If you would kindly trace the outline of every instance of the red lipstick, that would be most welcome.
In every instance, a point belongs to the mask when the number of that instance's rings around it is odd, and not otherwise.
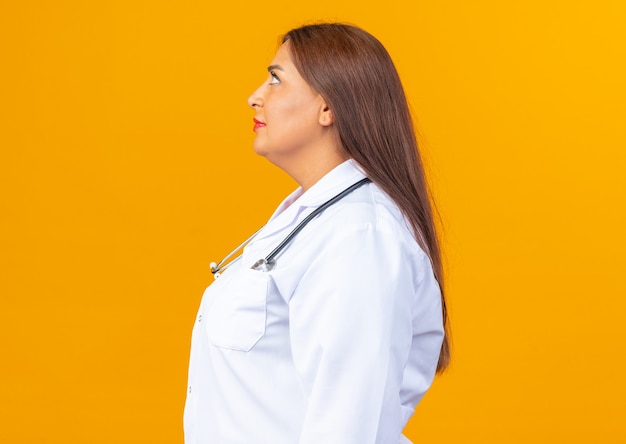
[[[253,130],[254,131],[258,130],[257,129],[265,127],[266,125],[265,123],[260,121],[255,118],[253,118],[254,123]]]

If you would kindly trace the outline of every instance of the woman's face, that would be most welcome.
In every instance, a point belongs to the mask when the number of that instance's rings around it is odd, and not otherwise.
[[[257,154],[267,157],[271,161],[281,167],[286,163],[306,159],[315,148],[324,141],[324,135],[332,121],[332,117],[322,97],[308,85],[298,72],[291,59],[289,48],[289,40],[278,50],[268,69],[268,77],[248,99],[248,103],[256,112],[254,119],[254,130],[256,134],[254,149]]]

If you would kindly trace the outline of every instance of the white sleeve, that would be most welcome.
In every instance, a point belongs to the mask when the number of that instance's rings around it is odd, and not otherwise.
[[[299,444],[385,444],[398,442],[407,417],[406,407],[402,407],[403,378],[410,354],[415,349],[416,319],[428,319],[426,312],[435,313],[432,325],[424,328],[427,347],[422,340],[419,349],[426,348],[431,355],[416,359],[431,362],[441,343],[441,335],[430,333],[441,328],[439,293],[438,288],[420,289],[422,273],[431,273],[430,266],[424,271],[423,253],[415,252],[416,244],[406,245],[394,233],[367,226],[349,232],[322,249],[303,276],[290,300],[290,326],[293,357],[309,402]],[[417,377],[431,383],[435,367],[430,363],[422,367],[424,374]]]

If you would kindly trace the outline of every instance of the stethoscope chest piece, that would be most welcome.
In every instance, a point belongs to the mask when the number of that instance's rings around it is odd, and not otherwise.
[[[264,258],[261,258],[256,262],[252,265],[251,269],[253,270],[265,272],[269,272],[269,271],[273,270],[276,264],[276,260],[272,259],[269,260],[269,261]]]

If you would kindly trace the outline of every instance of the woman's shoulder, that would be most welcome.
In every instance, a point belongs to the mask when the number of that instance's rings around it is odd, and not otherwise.
[[[328,215],[333,221],[346,229],[370,228],[379,231],[389,231],[400,237],[406,237],[414,239],[409,223],[393,200],[375,184],[371,182],[358,189],[335,206]]]
[[[391,198],[373,183],[368,183],[326,210],[315,222],[311,228],[311,235],[316,238],[316,244],[314,248],[323,250],[325,245],[343,245],[342,239],[347,241],[351,238],[358,238],[365,242],[373,242],[383,248],[403,257],[421,261],[427,256],[416,240],[408,221]]]

